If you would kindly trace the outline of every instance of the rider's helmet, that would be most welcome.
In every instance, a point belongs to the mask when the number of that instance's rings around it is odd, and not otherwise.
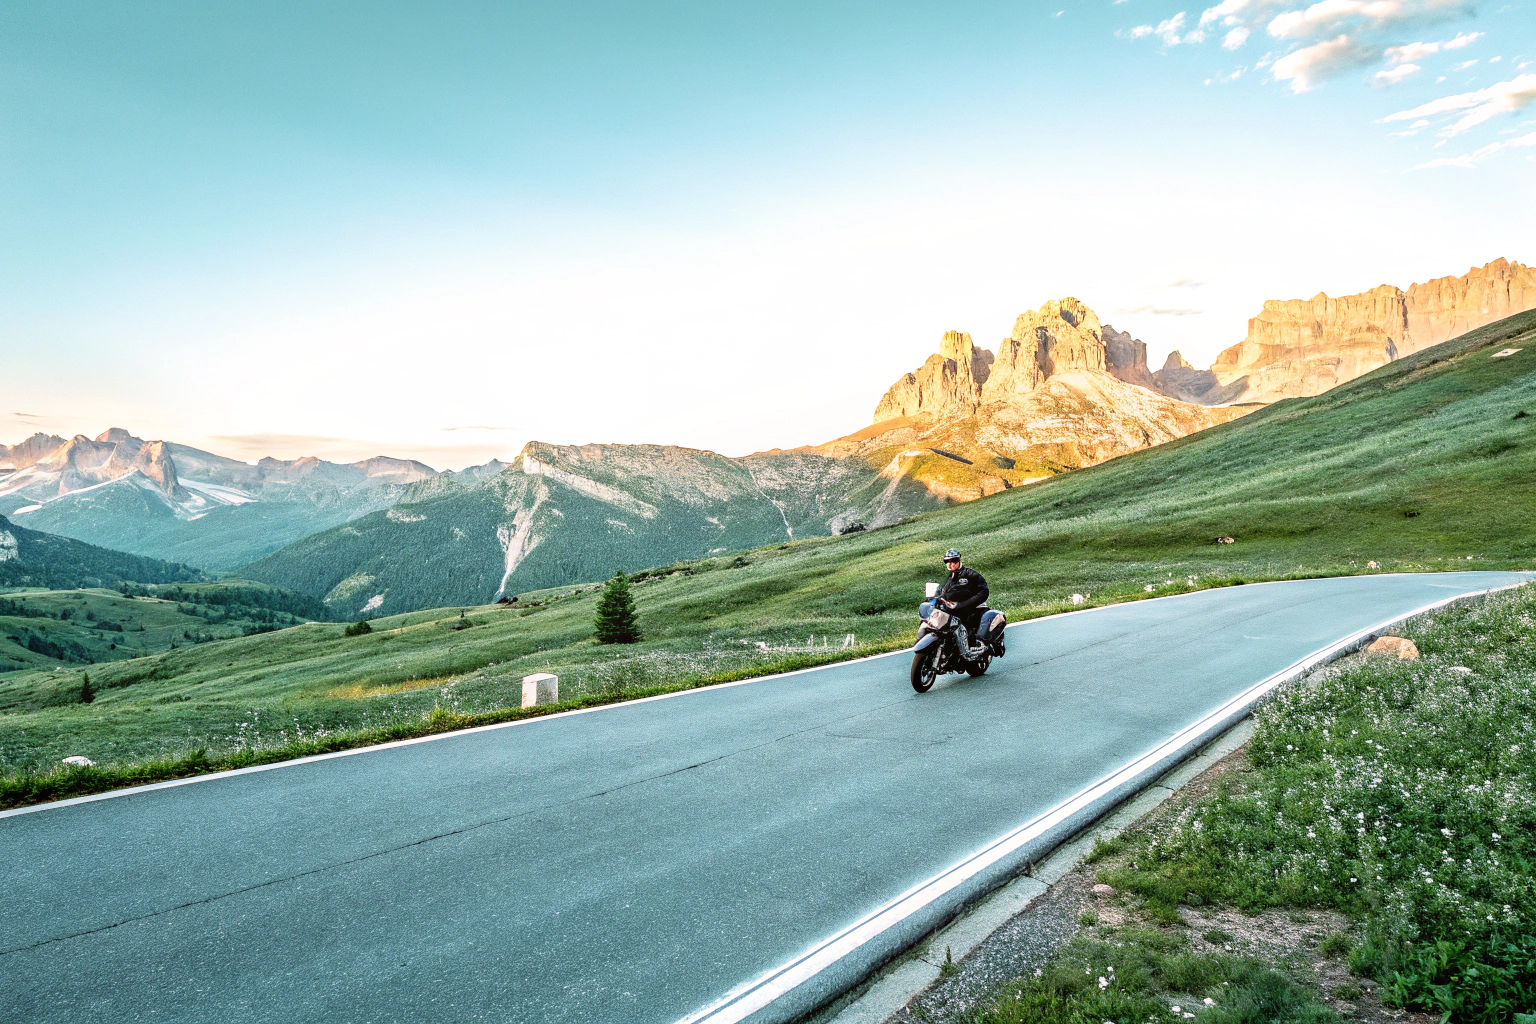
[[[961,554],[958,549],[952,548],[946,551],[944,558],[944,563],[957,562],[961,560]]]

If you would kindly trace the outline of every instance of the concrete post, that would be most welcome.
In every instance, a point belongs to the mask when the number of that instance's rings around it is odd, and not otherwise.
[[[541,705],[558,703],[558,676],[547,673],[538,673],[523,677],[522,683],[522,707],[526,708]]]

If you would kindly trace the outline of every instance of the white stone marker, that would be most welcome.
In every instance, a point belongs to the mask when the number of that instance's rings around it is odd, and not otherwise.
[[[526,708],[540,705],[558,703],[558,676],[547,673],[538,673],[523,677],[522,683],[522,707]]]

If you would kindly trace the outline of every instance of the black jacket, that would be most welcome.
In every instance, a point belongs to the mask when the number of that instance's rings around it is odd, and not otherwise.
[[[948,580],[940,590],[938,597],[956,602],[956,607],[952,611],[957,614],[964,614],[970,612],[986,601],[989,591],[985,578],[973,568],[962,565],[959,569],[951,573]]]

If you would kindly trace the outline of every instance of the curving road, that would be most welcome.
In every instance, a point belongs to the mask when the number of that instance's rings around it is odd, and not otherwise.
[[[1010,656],[979,681],[948,676],[927,696],[912,693],[901,654],[745,683],[0,816],[0,1019],[7,1021],[644,1022],[774,1020],[825,997],[1095,816],[1240,716],[1259,686],[1339,641],[1436,602],[1526,580],[1515,572],[1348,577],[1231,588],[1035,620],[1010,628]]]

